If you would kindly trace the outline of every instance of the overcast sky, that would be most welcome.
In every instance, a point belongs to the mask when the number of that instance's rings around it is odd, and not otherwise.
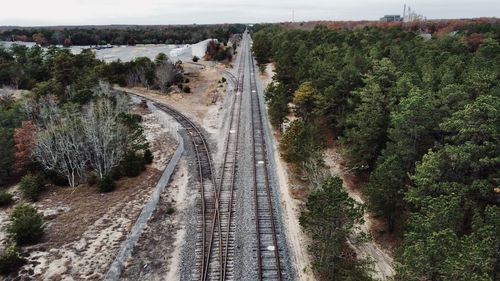
[[[405,1],[391,0],[0,0],[0,25],[20,25],[24,26],[39,25],[81,25],[114,24],[193,24],[239,22],[249,23],[256,22],[271,22],[290,21],[294,10],[295,21],[322,20],[359,20],[364,19],[375,20],[386,14],[402,14]],[[414,10],[430,19],[442,18],[500,17],[500,0],[410,0],[405,2]]]

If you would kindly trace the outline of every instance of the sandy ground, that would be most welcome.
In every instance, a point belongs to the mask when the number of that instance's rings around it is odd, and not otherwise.
[[[97,58],[108,62],[115,61],[119,59],[122,61],[131,61],[138,57],[147,57],[153,60],[157,54],[162,53],[166,54],[172,61],[181,60],[190,60],[192,57],[192,50],[191,45],[187,44],[183,45],[165,44],[146,44],[148,45],[124,46],[114,46],[113,48],[109,48],[97,50],[93,50],[95,53]],[[10,42],[0,41],[0,45],[4,45],[7,48],[14,44],[25,45],[23,46],[31,47],[36,44],[33,42]],[[88,46],[72,46],[68,48],[73,54],[79,54],[84,49],[90,48]]]
[[[222,83],[223,71],[227,69],[224,65],[201,61],[197,64],[192,64],[184,63],[183,65],[185,72],[190,74],[186,77],[191,81],[187,84],[191,89],[191,93],[175,93],[167,95],[158,91],[137,87],[133,88],[124,88],[116,87],[114,88],[120,90],[130,91],[167,104],[184,114],[206,131],[211,144],[215,146],[213,151],[214,159],[222,159],[220,154],[223,150],[223,147],[226,136],[223,129],[226,125],[228,110],[224,110],[230,107],[229,103],[232,98],[226,98],[231,89],[226,82]],[[204,64],[205,68],[199,66]]]
[[[309,243],[309,238],[303,231],[299,224],[299,217],[303,204],[302,200],[294,199],[292,196],[291,184],[289,178],[288,172],[286,165],[280,157],[278,149],[275,144],[274,151],[278,172],[280,191],[280,195],[283,212],[284,225],[286,226],[287,236],[291,251],[291,259],[295,266],[297,275],[297,280],[315,280],[314,274],[310,268],[311,259],[307,251],[307,246]]]
[[[80,185],[76,189],[51,186],[43,194],[36,206],[44,216],[47,225],[46,232],[40,244],[23,248],[22,251],[28,260],[27,264],[21,268],[18,278],[22,280],[99,280],[103,277],[143,206],[148,199],[170,157],[175,149],[175,140],[167,134],[166,130],[159,126],[153,114],[145,114],[143,118],[145,133],[155,157],[153,164],[148,166],[137,178],[123,178],[118,181],[115,191],[103,194],[98,192],[95,186]],[[4,224],[5,218],[12,209],[0,209],[0,224]],[[6,279],[14,279],[13,275]]]
[[[30,92],[26,90],[17,90],[9,87],[5,87],[5,86],[1,88],[0,89],[0,97],[2,97],[4,95],[10,95],[15,99],[20,99],[20,98]]]
[[[374,277],[383,280],[388,280],[395,274],[392,264],[393,261],[392,254],[385,250],[378,244],[371,239],[367,242],[363,243],[360,245],[352,245],[357,255],[363,258],[371,259],[374,263]],[[325,158],[324,156],[325,163],[329,168],[331,174],[341,177],[343,180],[345,188],[351,198],[362,204],[366,203],[359,189],[356,189],[349,178],[350,176],[349,172],[343,164],[342,155],[334,148],[330,148],[325,151]],[[365,212],[364,217],[365,223],[360,226],[360,231],[367,233],[372,233],[375,228],[375,219],[367,212]]]
[[[187,188],[189,175],[187,166],[186,159],[182,158],[169,184],[161,195],[159,203],[153,215],[141,237],[130,259],[126,264],[120,280],[179,280],[179,264],[181,259],[180,254],[184,240],[185,235],[184,220],[186,208],[190,207],[190,202],[194,200],[195,194],[189,194]]]
[[[287,237],[291,252],[291,259],[295,267],[297,275],[297,280],[315,280],[313,272],[309,269],[311,261],[311,259],[307,251],[307,247],[309,239],[302,229],[299,224],[299,217],[303,202],[293,197],[293,185],[290,180],[291,177],[288,173],[288,168],[286,163],[281,158],[278,147],[279,137],[274,131],[274,141],[272,149],[275,155],[278,178],[279,178],[280,195],[283,212],[284,225],[285,225],[287,233]],[[267,64],[264,73],[259,74],[265,89],[272,81],[274,66],[271,64]]]

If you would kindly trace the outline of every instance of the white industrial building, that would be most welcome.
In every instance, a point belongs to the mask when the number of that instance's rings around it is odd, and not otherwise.
[[[208,42],[212,40],[214,40],[218,43],[217,39],[206,39],[206,40],[199,42],[195,44],[191,45],[192,53],[192,57],[196,56],[200,58],[204,57],[207,49]]]

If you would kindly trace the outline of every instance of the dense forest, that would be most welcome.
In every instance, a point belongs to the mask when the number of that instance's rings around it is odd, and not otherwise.
[[[192,44],[210,38],[216,39],[220,42],[227,42],[230,37],[234,34],[242,33],[245,29],[245,25],[239,24],[227,24],[225,25],[206,25],[162,26],[113,26],[69,27],[55,27],[19,28],[7,29],[0,33],[0,39],[7,41],[20,41],[35,42],[43,46],[52,45],[62,45],[66,46],[75,45],[107,45],[105,44],[120,45],[151,44]]]
[[[368,27],[349,29],[333,29],[318,25],[312,30],[285,29],[276,25],[255,26],[253,30],[253,51],[259,64],[275,63],[275,77],[265,93],[271,121],[278,128],[291,112],[298,118],[292,121],[282,137],[280,148],[284,159],[306,169],[315,163],[321,166],[323,150],[326,146],[328,136],[333,136],[335,143],[340,146],[351,170],[361,179],[363,192],[367,197],[369,210],[387,221],[387,231],[400,238],[399,248],[396,252],[396,280],[500,280],[500,101],[500,24],[482,23],[462,26],[453,32],[434,32],[431,39],[423,38],[418,30],[409,30],[398,27]],[[313,266],[326,280],[336,280],[349,264],[342,263],[343,248],[331,243],[332,232],[327,223],[310,224],[311,213],[319,223],[324,215],[339,218],[342,207],[354,214],[347,222],[357,219],[356,207],[339,201],[339,191],[330,186],[338,185],[330,179],[312,191],[301,222],[305,229],[313,232]],[[318,249],[338,258],[326,259]],[[320,200],[318,193],[333,200]]]

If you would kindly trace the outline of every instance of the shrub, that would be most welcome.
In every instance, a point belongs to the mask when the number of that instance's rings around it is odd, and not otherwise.
[[[128,127],[133,127],[141,122],[142,122],[142,116],[138,114],[126,113],[120,113],[119,117],[123,124],[127,126]]]
[[[186,93],[190,93],[191,91],[190,87],[186,85],[186,86],[183,87],[183,92]]]
[[[95,174],[91,174],[88,178],[87,180],[87,184],[90,186],[92,186],[98,183],[98,178]]]
[[[20,182],[20,189],[24,197],[34,202],[38,200],[40,191],[42,186],[41,181],[39,177],[28,174],[23,177]]]
[[[190,79],[189,78],[185,78],[184,81],[184,83],[189,83],[190,81]]]
[[[111,176],[113,180],[119,180],[123,175],[122,171],[121,166],[119,166],[114,168],[113,168],[111,172]]]
[[[125,155],[124,159],[121,164],[123,176],[124,175],[128,177],[134,177],[139,175],[140,173],[144,168],[144,163],[143,158],[138,156],[135,152],[131,151],[130,151]]]
[[[224,77],[223,76],[221,80],[223,83],[226,82],[226,78]]]
[[[147,164],[151,164],[153,161],[154,157],[151,151],[152,150],[147,149],[144,151],[143,160],[144,158],[144,163]]]
[[[0,256],[0,274],[5,275],[16,271],[24,264],[26,260],[20,256],[18,251],[15,245],[9,245],[3,252]]]
[[[103,193],[112,191],[115,187],[115,183],[112,175],[105,175],[104,177],[98,180],[98,185],[99,191]]]
[[[195,56],[192,58],[193,63],[194,62],[198,62],[199,61],[199,57]]]
[[[266,69],[266,65],[264,64],[259,64],[259,70],[261,74],[264,74]]]
[[[44,225],[42,217],[38,214],[36,209],[32,206],[28,204],[20,204],[15,208],[10,217],[11,222],[7,228],[7,231],[11,237],[12,236],[18,245],[22,245],[31,244],[37,243],[42,238],[44,230]]]
[[[173,214],[175,211],[175,209],[171,207],[170,207],[166,210],[166,214],[169,215]]]
[[[0,206],[6,206],[13,202],[13,198],[12,200],[13,195],[7,192],[3,191],[4,192],[0,192]]]
[[[58,173],[52,170],[45,170],[42,175],[44,181],[49,181],[55,185],[58,186],[67,186],[70,184],[69,183],[66,177],[62,176]]]

